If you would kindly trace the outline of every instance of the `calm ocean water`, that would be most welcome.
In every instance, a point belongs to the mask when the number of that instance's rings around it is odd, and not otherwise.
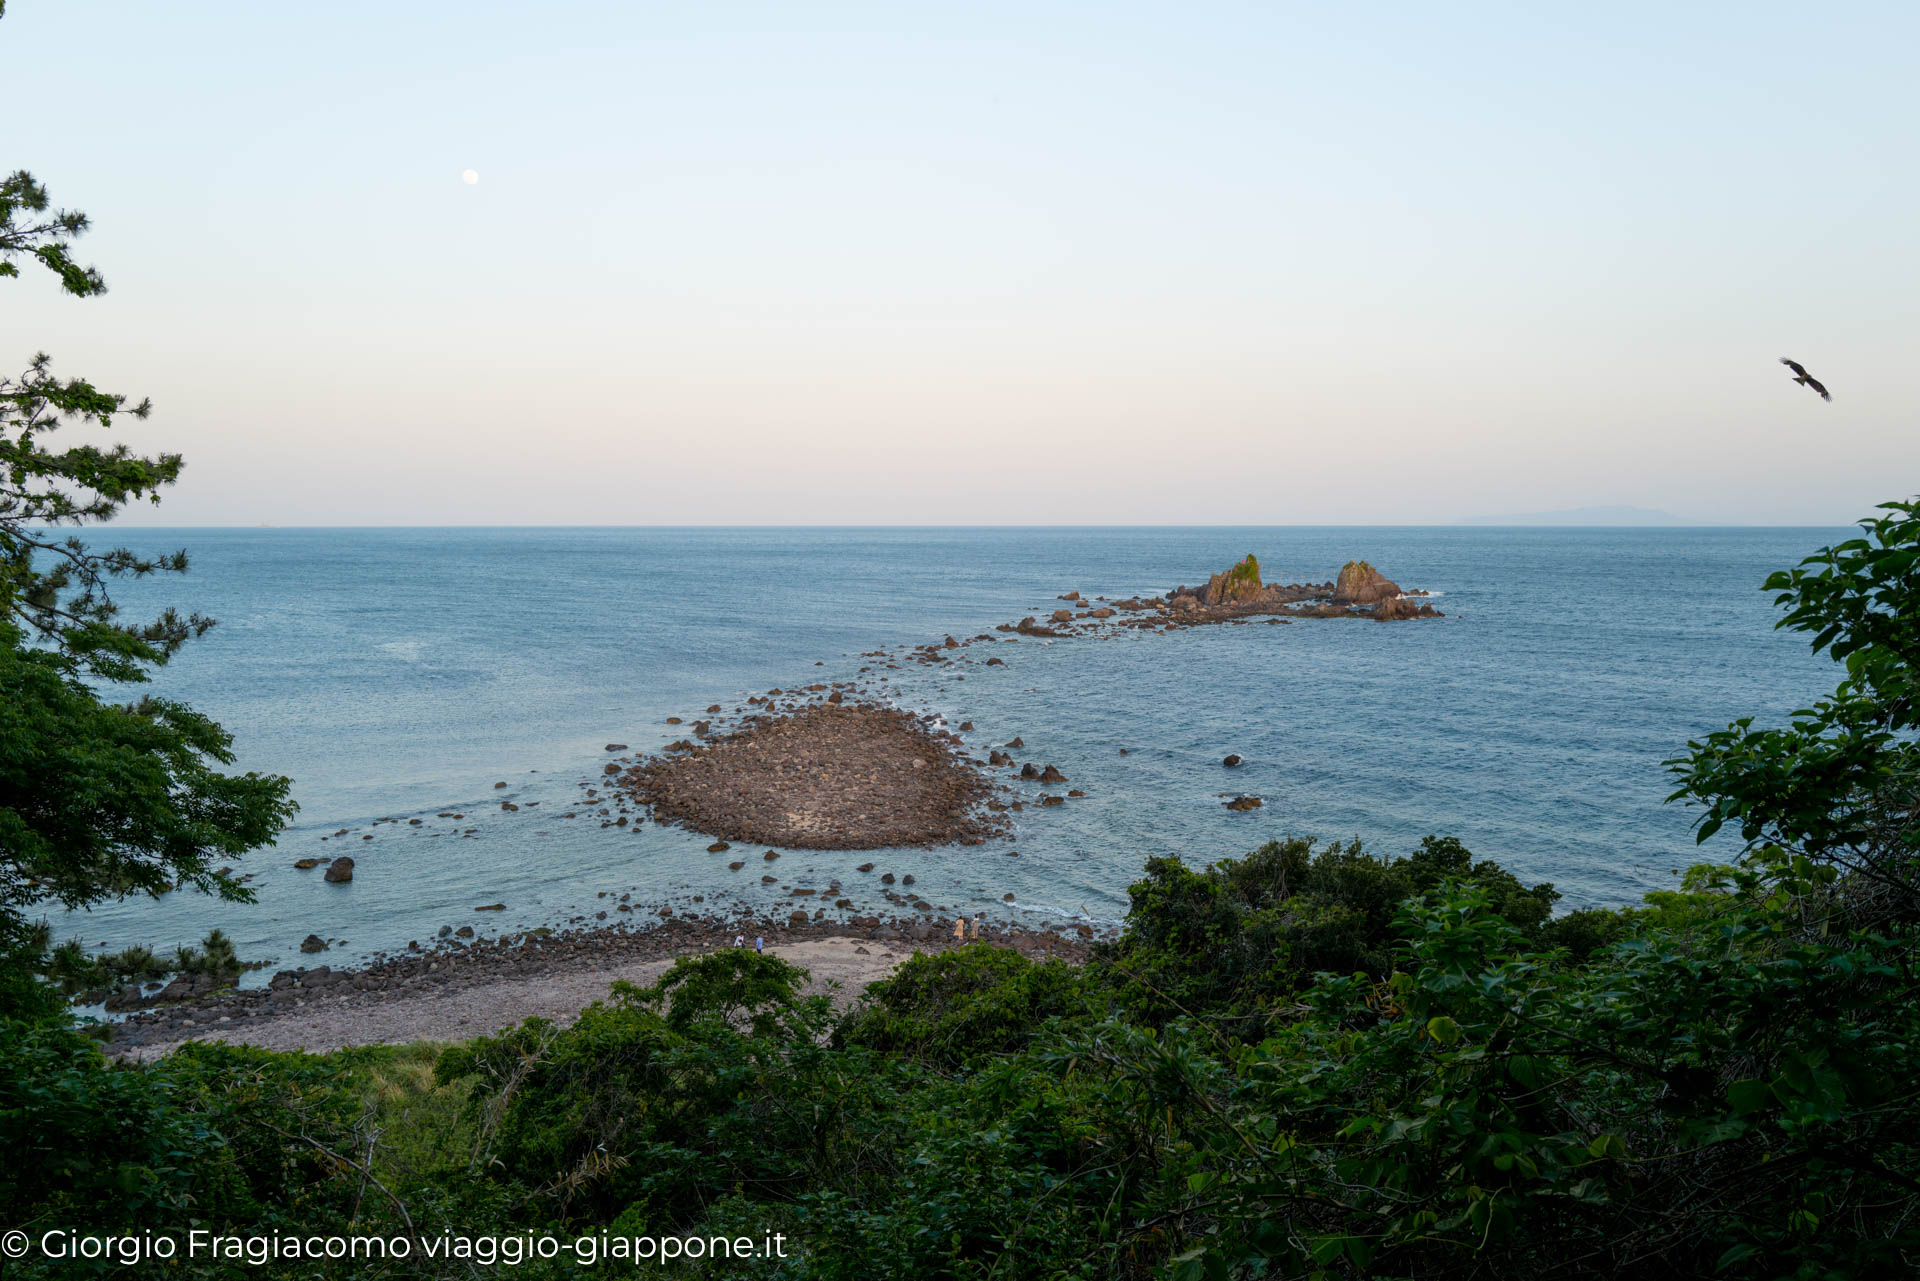
[[[66,918],[64,929],[92,944],[179,943],[225,927],[246,956],[292,963],[307,932],[345,939],[329,962],[430,938],[442,923],[507,932],[606,908],[599,891],[704,908],[785,908],[758,861],[736,874],[695,833],[560,819],[616,741],[651,750],[679,735],[663,721],[772,687],[853,676],[860,651],[972,634],[1053,606],[1064,590],[1112,596],[1163,592],[1255,551],[1270,581],[1327,580],[1346,559],[1368,558],[1404,586],[1431,589],[1445,622],[1318,621],[1004,646],[1005,667],[888,672],[898,702],[976,724],[979,749],[1021,735],[1025,758],[1057,764],[1089,798],[1021,816],[1014,847],[785,855],[782,883],[821,886],[839,877],[858,907],[888,910],[853,867],[874,859],[947,909],[1044,920],[1116,920],[1144,859],[1167,852],[1205,863],[1283,834],[1311,834],[1403,853],[1427,833],[1452,834],[1529,880],[1552,880],[1572,906],[1631,902],[1690,861],[1733,853],[1723,837],[1697,853],[1661,761],[1739,714],[1775,719],[1835,684],[1838,671],[1780,632],[1762,578],[1848,532],[1801,529],[1258,528],[1254,529],[652,529],[129,530],[123,540],[141,549],[189,548],[194,573],[121,591],[132,616],[166,602],[218,616],[221,625],[165,669],[152,689],[212,715],[235,734],[242,767],[292,775],[302,812],[276,848],[247,859],[261,901],[241,908],[182,893]],[[359,860],[353,883],[336,887],[290,866],[294,857],[345,853]],[[1236,815],[1219,804],[1226,789],[1263,795],[1265,809]],[[1231,751],[1248,761],[1231,774],[1218,764]]]

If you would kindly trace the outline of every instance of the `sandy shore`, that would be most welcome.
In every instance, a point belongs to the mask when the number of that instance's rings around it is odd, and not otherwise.
[[[543,1017],[564,1025],[572,1022],[587,1005],[606,998],[615,980],[649,985],[672,966],[669,958],[550,970],[530,978],[502,978],[472,986],[442,986],[368,1003],[322,991],[283,1010],[240,1019],[207,1011],[178,1037],[115,1046],[124,1057],[143,1060],[162,1056],[190,1039],[253,1045],[272,1050],[326,1052],[350,1046],[464,1040],[514,1026],[526,1018]],[[840,1008],[853,1003],[868,984],[889,975],[918,949],[910,944],[833,937],[769,946],[766,951],[810,972],[809,993],[831,992]]]

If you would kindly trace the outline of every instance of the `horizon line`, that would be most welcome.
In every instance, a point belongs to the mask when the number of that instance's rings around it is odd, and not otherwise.
[[[1274,524],[1213,522],[1199,523],[1151,522],[1120,524],[1050,522],[1038,523],[887,523],[883,522],[819,523],[810,522],[670,523],[455,522],[435,524],[401,523],[301,524],[234,522],[190,524],[151,524],[110,521],[87,525],[61,525],[60,529],[234,530],[549,529],[733,530],[738,529],[902,530],[1139,529],[1393,529],[1464,530],[1514,529],[1699,531],[1725,529],[1831,529],[1856,527],[1860,520],[1839,522],[1757,523],[1753,522],[1617,523],[1492,522],[1477,520],[1428,523],[1295,522]]]

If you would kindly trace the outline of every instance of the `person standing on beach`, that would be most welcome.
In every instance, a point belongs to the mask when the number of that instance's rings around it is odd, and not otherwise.
[[[984,913],[977,913],[972,923],[971,937],[977,941],[983,937],[984,923]]]
[[[736,948],[740,948],[744,947],[744,936],[737,934],[734,941],[734,945]]]
[[[960,917],[956,919],[954,930],[954,938],[958,941],[964,942],[966,939],[966,918]]]
[[[763,941],[763,936],[756,936],[754,943],[756,953],[760,954],[764,952]]]

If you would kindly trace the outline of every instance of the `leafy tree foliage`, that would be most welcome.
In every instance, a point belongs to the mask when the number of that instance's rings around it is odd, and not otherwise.
[[[148,558],[125,548],[97,551],[77,537],[57,537],[55,528],[108,520],[131,500],[159,501],[159,490],[177,481],[183,462],[178,454],[136,455],[122,442],[106,448],[87,442],[55,450],[48,439],[62,427],[91,425],[110,430],[121,413],[143,421],[152,409],[148,400],[129,407],[125,396],[101,391],[85,380],[56,378],[47,355],[39,353],[19,376],[0,377],[0,621],[11,622],[50,645],[74,670],[111,681],[136,681],[212,623],[196,615],[183,619],[170,610],[143,625],[120,622],[108,589],[111,578],[187,570],[186,553]],[[65,292],[83,297],[106,291],[98,271],[73,264],[69,241],[88,230],[84,213],[50,209],[47,191],[29,173],[20,170],[0,181],[0,277],[18,277],[18,258],[39,263],[57,275]]]
[[[111,429],[123,414],[144,420],[150,409],[76,379],[59,379],[42,354],[19,377],[0,377],[0,956],[9,975],[0,986],[0,1012],[45,1007],[22,974],[49,962],[27,912],[46,903],[73,909],[133,893],[155,894],[184,885],[239,900],[249,894],[215,866],[268,842],[294,811],[286,778],[219,771],[234,761],[230,737],[214,722],[173,701],[151,698],[120,706],[102,700],[91,683],[139,682],[212,621],[167,610],[146,623],[124,623],[108,589],[112,579],[187,569],[185,553],[150,558],[127,549],[97,550],[78,536],[59,537],[57,529],[108,520],[132,500],[152,500],[180,474],[179,455],[137,456],[125,444],[52,446],[55,432],[75,425]],[[88,228],[84,214],[52,208],[45,188],[23,170],[0,180],[0,277],[18,277],[22,260],[51,270],[68,294],[86,297],[106,288],[98,272],[73,261],[70,242]]]
[[[71,241],[85,233],[90,223],[85,213],[51,208],[46,188],[25,171],[17,171],[0,180],[0,277],[17,277],[20,273],[15,259],[27,256],[57,275],[65,292],[82,297],[105,292],[105,281],[94,268],[78,266],[71,258]],[[4,5],[0,3],[0,16],[4,16]]]
[[[1846,675],[1832,696],[1796,713],[1786,727],[1756,728],[1748,717],[1691,745],[1689,754],[1672,762],[1682,786],[1673,794],[1705,808],[1696,835],[1703,841],[1731,822],[1753,850],[1773,845],[1845,870],[1854,876],[1859,908],[1911,917],[1920,909],[1920,747],[1920,502],[1883,504],[1882,515],[1863,521],[1863,536],[1823,549],[1796,567],[1770,575],[1766,585],[1786,612],[1777,627],[1812,633],[1812,647],[1844,663]]]
[[[1912,1222],[1920,1115],[1907,1082],[1917,1010],[1898,980],[1902,947],[1878,936],[1809,936],[1795,905],[1797,886],[1750,899],[1733,894],[1716,929],[1646,933],[1587,968],[1535,952],[1477,888],[1454,882],[1404,909],[1402,964],[1385,984],[1324,976],[1305,997],[1311,1013],[1247,1055],[1239,1082],[1221,1101],[1223,1122],[1184,1166],[1192,1221],[1206,1221],[1176,1275],[1238,1275],[1242,1269],[1326,1270],[1330,1275],[1570,1277],[1655,1275],[1758,1275],[1889,1276],[1920,1244]],[[1225,1069],[1201,1062],[1183,1073],[1201,1090]],[[1109,1070],[1146,1072],[1138,1053]]]
[[[16,644],[17,630],[0,626],[0,906],[14,913],[49,900],[71,909],[137,892],[156,895],[183,883],[230,899],[245,900],[249,891],[218,871],[215,860],[229,860],[270,841],[292,809],[284,778],[221,774],[214,766],[232,762],[230,737],[209,719],[168,700],[144,699],[130,707],[105,703],[63,671],[58,655]]]
[[[1096,961],[1137,1014],[1157,1023],[1205,1009],[1214,1021],[1233,1020],[1240,1036],[1256,1036],[1319,971],[1385,973],[1390,969],[1394,919],[1401,902],[1452,877],[1464,878],[1493,894],[1506,918],[1531,935],[1542,928],[1558,895],[1549,884],[1528,887],[1492,862],[1477,862],[1455,838],[1427,837],[1409,858],[1382,858],[1369,854],[1358,841],[1317,851],[1310,837],[1271,842],[1241,859],[1228,859],[1197,871],[1172,858],[1149,859],[1145,878],[1130,886],[1129,929],[1119,942],[1101,947]]]

